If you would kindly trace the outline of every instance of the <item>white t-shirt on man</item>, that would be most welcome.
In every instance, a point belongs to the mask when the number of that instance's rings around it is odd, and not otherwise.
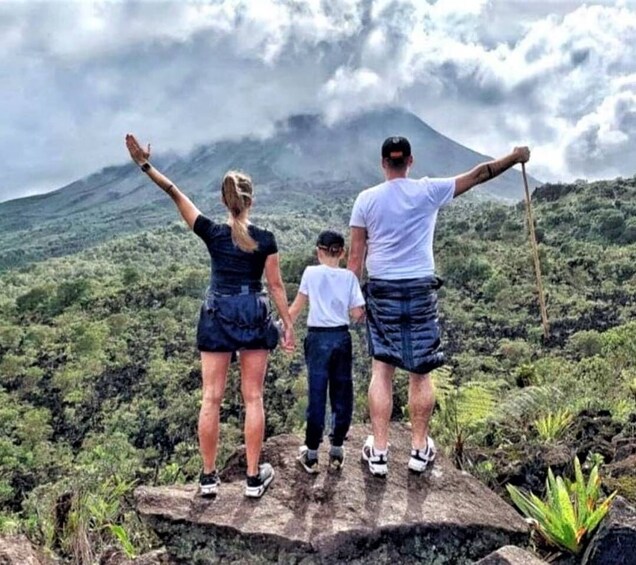
[[[313,327],[335,327],[349,324],[349,311],[353,308],[363,306],[365,302],[357,277],[350,271],[343,268],[320,265],[307,267],[303,273],[299,288],[299,292],[309,297],[309,311],[307,325]]]
[[[426,178],[419,179],[400,178],[388,181],[363,191],[358,196],[354,204],[349,226],[367,229],[367,255],[366,266],[370,277],[389,280],[420,278],[434,274],[433,240],[437,215],[440,208],[450,203],[454,197],[455,185],[455,178],[437,179]]]

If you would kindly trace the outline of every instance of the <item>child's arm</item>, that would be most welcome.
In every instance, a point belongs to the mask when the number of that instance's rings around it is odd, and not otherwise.
[[[364,321],[365,315],[365,310],[363,306],[359,306],[350,309],[350,314],[351,318],[355,324],[361,323]]]
[[[300,292],[298,292],[292,304],[289,309],[290,315],[294,325],[301,311],[303,310],[307,303],[307,295]]]

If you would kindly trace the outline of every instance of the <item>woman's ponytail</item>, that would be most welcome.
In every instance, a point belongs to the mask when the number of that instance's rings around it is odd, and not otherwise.
[[[230,213],[229,224],[231,228],[232,238],[235,245],[245,252],[254,252],[258,247],[258,243],[249,235],[248,226],[247,213],[251,205],[252,201],[253,188],[251,178],[244,174],[234,171],[230,171],[223,177],[222,188],[223,201]]]

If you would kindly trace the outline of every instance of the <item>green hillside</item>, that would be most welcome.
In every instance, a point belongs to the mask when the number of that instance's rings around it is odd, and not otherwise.
[[[200,368],[194,344],[196,318],[210,269],[204,245],[179,223],[116,239],[75,254],[7,269],[0,278],[0,532],[24,531],[37,543],[68,559],[99,554],[108,544],[117,544],[131,552],[141,551],[155,542],[132,508],[131,493],[134,484],[163,484],[194,480],[200,468],[195,428],[200,398]],[[509,466],[533,457],[557,440],[573,447],[583,457],[599,457],[596,445],[581,443],[573,427],[562,430],[556,439],[539,434],[537,422],[551,413],[606,414],[615,430],[628,432],[630,415],[636,413],[636,183],[636,178],[575,185],[545,185],[534,197],[552,336],[543,342],[523,206],[457,201],[441,214],[436,241],[437,266],[446,283],[440,294],[449,365],[435,374],[439,402],[433,422],[434,438],[459,464],[499,490],[503,479],[535,487],[544,468],[526,478],[511,474]],[[345,229],[352,201],[349,197],[307,204],[304,211],[256,214],[255,221],[274,230],[282,247],[284,276],[291,300],[305,265],[313,262],[313,239],[326,225]],[[266,377],[267,435],[301,430],[306,399],[302,346],[291,357],[276,351]],[[233,368],[223,408],[222,458],[241,442],[242,413],[237,374]],[[356,330],[356,421],[367,421],[366,394],[370,363],[364,351],[364,331]],[[399,376],[394,418],[405,418],[406,380]],[[627,496],[636,497],[636,478],[611,483]],[[49,234],[50,246],[59,239]]]

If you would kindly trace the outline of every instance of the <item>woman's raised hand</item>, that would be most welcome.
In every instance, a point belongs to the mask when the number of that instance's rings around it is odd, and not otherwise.
[[[140,166],[149,161],[151,147],[149,143],[146,150],[144,149],[137,140],[134,135],[129,133],[126,136],[125,140],[127,148],[130,154],[131,158],[136,164]]]

